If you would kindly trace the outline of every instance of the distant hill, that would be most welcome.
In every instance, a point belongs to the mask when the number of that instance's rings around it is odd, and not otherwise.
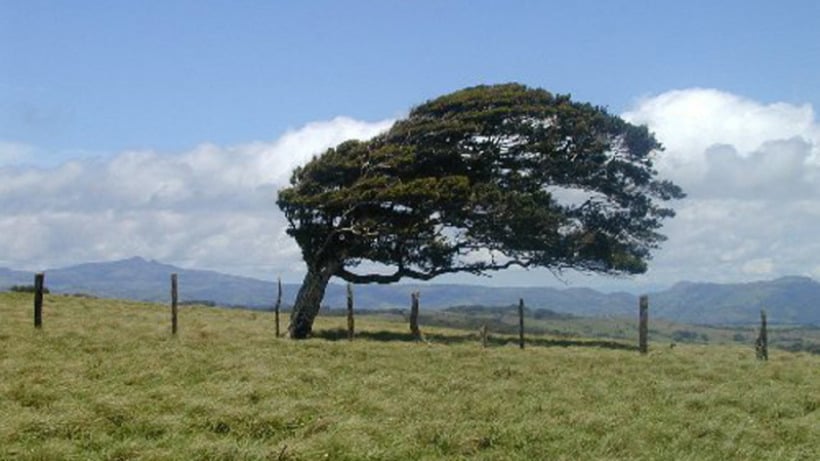
[[[608,314],[617,315],[632,314],[638,299],[633,295],[625,293],[606,294],[586,288],[576,288],[560,289],[544,287],[492,287],[469,285],[445,284],[397,284],[393,285],[383,285],[361,286],[356,288],[357,305],[361,304],[373,308],[408,307],[411,293],[418,290],[421,294],[421,305],[426,308],[443,309],[448,307],[477,305],[492,306],[507,306],[517,303],[520,298],[524,299],[527,307],[531,309],[548,309],[558,312],[566,312],[578,315],[589,315]],[[344,304],[344,291],[340,285],[331,285],[326,296],[326,304],[333,306],[340,306]]]
[[[250,278],[234,276],[211,271],[185,269],[136,257],[120,261],[100,263],[89,263],[46,272],[46,283],[53,292],[74,293],[88,293],[98,296],[149,301],[166,301],[170,299],[170,274],[177,273],[179,280],[179,295],[182,300],[212,301],[224,305],[268,306],[272,304],[275,293],[275,284]]]
[[[765,309],[769,318],[773,323],[795,323],[820,325],[820,283],[808,277],[785,277],[774,280],[739,284],[721,284],[681,282],[668,289],[651,296],[652,311],[659,317],[686,323],[719,324],[747,323],[756,321],[759,317],[760,310]]]
[[[178,273],[180,298],[184,300],[211,301],[221,305],[263,308],[273,306],[277,290],[275,283],[209,271],[185,269],[137,257],[113,262],[89,263],[46,271],[46,284],[54,293],[83,293],[97,296],[148,301],[168,301],[170,294],[170,273]],[[627,294],[605,294],[585,288],[558,289],[550,288],[513,288],[447,284],[395,284],[391,285],[362,285],[355,288],[356,307],[366,309],[402,308],[409,305],[410,293],[420,290],[423,308],[439,309],[461,305],[482,305],[499,306],[512,304],[524,297],[529,308],[549,308],[556,311],[570,312],[580,315],[593,315],[603,311],[614,314],[630,313],[635,303],[634,296]],[[333,307],[345,306],[346,301],[345,285],[332,283],[328,287],[324,304]],[[32,284],[33,273],[0,270],[0,274],[9,273],[9,277],[0,279],[0,290],[15,284]],[[283,284],[283,303],[288,306],[293,304],[299,286],[295,284]]]
[[[6,289],[12,286],[19,285],[29,285],[33,284],[33,274],[31,273],[0,268],[0,289]]]
[[[47,270],[45,284],[53,293],[80,293],[103,297],[159,302],[170,300],[170,274],[177,273],[179,277],[180,295],[181,299],[214,301],[226,305],[242,305],[263,306],[271,303],[271,296],[275,296],[275,284],[250,278],[233,276],[211,271],[189,270],[137,257],[111,262],[89,263],[58,269]],[[0,269],[0,289],[7,288],[14,284],[31,284],[33,280],[33,273]]]
[[[97,296],[158,302],[167,302],[170,296],[170,273],[178,273],[180,297],[183,301],[209,301],[220,305],[270,308],[275,301],[276,283],[210,271],[185,269],[137,257],[119,261],[91,263],[46,271],[46,286],[54,293],[83,293]],[[650,316],[686,323],[714,324],[754,323],[758,321],[760,309],[765,308],[772,323],[810,324],[820,325],[820,282],[804,277],[786,277],[775,280],[742,284],[719,284],[682,282],[666,290],[650,294]],[[548,309],[555,312],[586,316],[635,316],[637,309],[637,296],[627,293],[604,293],[586,288],[561,289],[542,287],[519,288],[448,284],[408,284],[364,285],[355,287],[356,307],[362,309],[376,309],[407,308],[412,291],[420,291],[422,309],[442,309],[455,306],[510,306],[522,298],[529,309]],[[0,290],[14,285],[32,284],[33,273],[0,268]],[[331,283],[328,288],[324,304],[331,307],[345,306],[346,291],[344,285]],[[283,304],[291,306],[299,286],[295,284],[283,284]]]

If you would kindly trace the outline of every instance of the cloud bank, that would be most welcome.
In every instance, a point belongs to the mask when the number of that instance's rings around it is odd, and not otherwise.
[[[820,278],[820,242],[816,237],[816,229],[820,219],[820,129],[811,105],[798,106],[781,103],[764,104],[720,91],[707,89],[690,89],[668,92],[638,103],[635,108],[622,115],[629,121],[648,125],[666,147],[656,164],[660,174],[682,186],[690,197],[676,205],[678,216],[667,224],[665,230],[669,238],[653,265],[653,277],[663,280],[687,279],[707,281],[738,281],[789,275],[807,275]]]
[[[276,140],[227,147],[205,144],[184,152],[130,151],[106,158],[86,158],[64,162],[50,169],[25,165],[37,149],[13,143],[0,144],[0,267],[42,269],[88,261],[120,259],[137,255],[187,267],[205,268],[258,277],[297,280],[304,271],[298,248],[285,233],[285,221],[275,204],[277,190],[287,184],[291,170],[329,147],[351,138],[366,139],[390,127],[391,120],[369,123],[341,117],[329,121],[313,123],[286,133]],[[766,104],[712,89],[688,89],[668,92],[639,101],[622,116],[635,123],[647,124],[667,149],[655,159],[659,174],[683,186],[689,197],[674,204],[679,216],[668,222],[663,231],[670,237],[651,263],[649,273],[630,280],[613,283],[603,277],[567,277],[574,284],[633,289],[685,280],[724,282],[768,278],[784,275],[809,275],[820,279],[820,243],[815,230],[820,220],[820,126],[811,105]],[[517,271],[471,282],[534,285],[554,283],[550,273]]]
[[[234,273],[266,277],[302,271],[299,250],[285,233],[284,218],[275,204],[277,190],[287,184],[292,170],[326,149],[348,139],[367,139],[388,128],[392,120],[370,123],[339,117],[329,121],[312,123],[286,133],[277,140],[225,147],[203,144],[189,151],[172,154],[149,151],[123,152],[111,158],[74,160],[46,169],[18,164],[23,154],[5,156],[14,161],[0,169],[0,266],[35,270],[87,261],[119,259],[138,255],[189,267],[218,269]],[[22,152],[23,148],[9,143],[8,152]]]

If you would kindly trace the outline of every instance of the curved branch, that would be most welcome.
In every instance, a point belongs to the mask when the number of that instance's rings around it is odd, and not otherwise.
[[[536,262],[531,260],[523,260],[513,259],[502,264],[490,263],[482,263],[444,268],[440,268],[428,271],[419,271],[400,266],[392,274],[357,274],[350,271],[343,267],[336,270],[335,275],[350,283],[363,284],[375,283],[380,284],[388,284],[397,282],[404,278],[409,278],[426,281],[443,274],[464,272],[476,275],[485,275],[486,272],[506,269],[513,266],[527,268],[536,264]]]

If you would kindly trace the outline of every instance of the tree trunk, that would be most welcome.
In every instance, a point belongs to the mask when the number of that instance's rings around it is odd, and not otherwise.
[[[309,267],[299,291],[291,314],[290,324],[288,328],[291,339],[305,339],[311,334],[313,322],[318,314],[329,280],[339,267],[339,263],[328,263],[319,267]]]

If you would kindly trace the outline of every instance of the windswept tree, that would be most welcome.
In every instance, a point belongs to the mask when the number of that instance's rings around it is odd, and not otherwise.
[[[645,273],[651,253],[665,238],[658,232],[664,219],[675,214],[661,202],[683,197],[680,187],[657,178],[652,158],[662,147],[645,126],[635,126],[599,107],[517,84],[469,87],[418,106],[384,133],[368,141],[348,141],[330,149],[293,172],[290,186],[279,192],[278,203],[289,223],[288,232],[300,246],[308,270],[296,299],[289,328],[291,338],[307,338],[330,279],[335,276],[352,283],[392,283],[404,278],[426,280],[449,273],[485,274],[510,267],[564,269],[619,275]]]

